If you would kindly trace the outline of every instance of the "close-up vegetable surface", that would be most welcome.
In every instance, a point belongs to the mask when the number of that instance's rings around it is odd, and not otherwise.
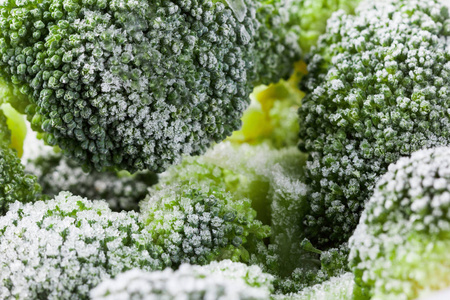
[[[185,300],[243,299],[358,300],[450,299],[450,0],[0,0],[0,299]]]

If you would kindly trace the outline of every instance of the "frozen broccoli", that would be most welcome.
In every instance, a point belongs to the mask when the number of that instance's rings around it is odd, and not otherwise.
[[[298,1],[214,0],[147,0],[143,1],[107,0],[5,0],[0,3],[0,63],[1,91],[16,109],[27,114],[34,129],[44,131],[46,143],[57,145],[69,156],[87,168],[101,169],[113,166],[133,172],[144,169],[160,172],[180,158],[182,154],[201,154],[213,142],[220,141],[240,127],[240,118],[248,103],[248,97],[254,85],[275,82],[290,75],[293,63],[301,57],[298,42],[298,26],[291,26],[290,5],[298,5]]]
[[[249,199],[235,197],[219,186],[215,186],[209,181],[198,182],[194,179],[187,181],[174,182],[167,184],[163,181],[150,190],[150,194],[141,204],[141,216],[145,225],[145,231],[151,235],[153,243],[161,247],[170,258],[171,262],[170,266],[176,268],[182,263],[186,263],[204,265],[216,260],[230,259],[234,261],[242,261],[247,262],[254,247],[253,241],[260,242],[269,235],[270,229],[255,218],[256,212],[251,208]]]
[[[104,201],[92,201],[64,192],[51,200],[25,204],[17,202],[11,205],[7,214],[0,218],[0,299],[89,299],[89,291],[103,280],[132,268],[140,268],[144,270],[158,270],[164,267],[164,255],[159,248],[150,243],[150,234],[143,231],[137,213],[112,213]]]
[[[338,277],[350,271],[348,264],[349,249],[347,243],[345,243],[336,248],[332,248],[325,251],[321,251],[317,249],[305,238],[300,245],[300,248],[304,251],[316,254],[317,255],[310,255],[309,258],[303,253],[303,259],[304,263],[298,267],[288,276],[277,277],[273,284],[278,293],[288,294],[293,293],[307,289],[312,286],[319,285],[335,277]]]
[[[309,153],[307,180],[313,193],[309,194],[310,212],[304,221],[308,237],[315,245],[328,246],[347,241],[357,224],[365,203],[371,195],[377,179],[386,171],[389,164],[420,149],[450,144],[450,125],[448,112],[450,108],[450,53],[449,49],[450,21],[448,8],[434,0],[427,1],[411,0],[393,0],[371,1],[367,0],[357,9],[356,16],[337,13],[329,20],[327,30],[308,58],[308,74],[302,84],[303,89],[307,94],[299,111],[300,119],[300,149]]]
[[[251,266],[226,260],[219,262],[214,262],[205,266],[195,266],[184,264],[176,271],[169,269],[163,271],[145,272],[136,269],[120,274],[114,279],[108,279],[91,291],[91,300],[132,299],[136,300],[153,299],[190,299],[194,300],[201,299],[269,299],[272,288],[272,276],[264,273],[256,266]]]
[[[427,295],[430,291],[442,289],[450,286],[450,156],[450,148],[441,148],[417,151],[408,158],[402,158],[395,164],[390,165],[388,171],[378,182],[373,195],[367,204],[358,226],[350,240],[350,265],[355,277],[356,286],[355,291],[362,295],[359,299],[414,299]]]
[[[307,210],[307,205],[305,198],[308,187],[301,181],[304,176],[303,171],[299,166],[304,165],[307,157],[294,147],[282,149],[274,149],[266,144],[251,146],[246,144],[234,145],[229,142],[223,142],[208,150],[204,155],[196,157],[185,157],[181,164],[170,168],[160,176],[160,182],[172,183],[194,180],[205,185],[217,187],[231,193],[235,199],[249,198],[252,207],[257,213],[256,218],[266,225],[271,226],[270,245],[271,249],[266,254],[261,247],[256,253],[267,255],[263,262],[268,269],[263,270],[277,273],[281,272],[285,275],[289,275],[295,268],[305,263],[305,254],[309,260],[310,254],[299,248],[303,237],[303,229],[301,221]]]
[[[64,157],[60,152],[56,153],[51,148],[35,158],[29,159],[26,163],[26,172],[34,175],[38,178],[38,182],[42,187],[42,192],[51,197],[55,196],[61,191],[68,191],[74,194],[90,199],[105,200],[113,211],[128,211],[133,210],[138,211],[139,207],[139,202],[145,198],[148,193],[148,188],[157,182],[157,175],[148,171],[139,171],[132,175],[127,172],[116,172],[112,171],[100,172],[93,170],[89,173],[85,173],[80,166],[68,158]]]
[[[354,277],[352,273],[348,272],[341,275],[337,277],[333,277],[326,281],[320,284],[315,285],[304,289],[301,292],[284,295],[276,295],[272,298],[275,300],[331,300],[329,299],[338,300],[351,300],[353,296],[354,282]]]
[[[41,199],[41,188],[37,182],[36,177],[25,173],[24,168],[20,160],[16,151],[10,148],[11,144],[11,133],[7,124],[8,121],[0,108],[0,216],[5,214],[7,212],[10,205],[17,200],[23,202],[32,202]]]

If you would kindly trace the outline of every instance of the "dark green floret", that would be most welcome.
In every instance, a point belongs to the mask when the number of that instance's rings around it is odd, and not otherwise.
[[[9,205],[17,201],[24,202],[33,202],[41,199],[41,188],[39,185],[35,176],[26,174],[16,151],[10,148],[11,134],[6,124],[7,120],[2,111],[0,109],[0,215],[4,215],[8,211]]]
[[[301,85],[307,94],[300,109],[300,149],[309,153],[307,178],[313,192],[309,196],[310,212],[305,221],[308,238],[316,245],[330,246],[346,241],[356,227],[364,204],[370,196],[378,178],[386,172],[389,164],[420,149],[450,144],[449,110],[450,106],[450,53],[449,49],[450,21],[448,8],[435,1],[384,0],[373,3],[367,1],[359,7],[355,16],[336,13],[329,21],[327,30],[308,58],[308,75]]]
[[[12,104],[19,110],[27,114],[34,128],[45,132],[45,141],[51,145],[58,145],[64,153],[85,167],[100,170],[112,166],[132,172],[144,169],[159,172],[178,160],[182,154],[201,154],[213,142],[220,141],[240,127],[240,118],[249,101],[248,97],[254,85],[273,82],[290,75],[294,61],[300,59],[300,48],[297,42],[297,28],[289,27],[289,9],[282,0],[268,3],[250,0],[234,1],[147,0],[143,1],[107,0],[5,0],[0,4],[0,72],[3,87],[11,96]]]

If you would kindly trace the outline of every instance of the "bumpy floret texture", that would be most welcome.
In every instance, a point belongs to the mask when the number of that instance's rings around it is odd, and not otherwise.
[[[378,182],[375,191],[362,215],[360,223],[350,241],[350,265],[355,277],[356,284],[362,295],[376,299],[417,299],[433,290],[438,290],[450,286],[450,182],[450,148],[442,147],[413,153],[410,158],[402,158],[395,164],[389,165],[389,170]]]
[[[4,215],[8,210],[9,206],[17,200],[24,202],[31,202],[39,200],[41,196],[41,188],[37,182],[37,178],[32,175],[26,174],[16,151],[10,148],[9,148],[11,140],[11,133],[8,128],[7,124],[7,120],[2,111],[0,109],[0,215]]]
[[[163,271],[145,272],[138,270],[132,270],[119,275],[113,280],[106,280],[94,289],[91,293],[92,300],[132,299],[136,300],[153,299],[187,299],[191,300],[200,299],[269,299],[271,288],[272,275],[264,274],[258,266],[250,266],[226,260],[219,262],[214,262],[205,266],[196,266],[184,264],[176,271],[169,269]]]
[[[228,1],[233,4],[231,8],[226,1],[148,0],[144,1],[106,0],[27,0],[23,1],[7,0],[0,3],[0,65],[6,93],[24,94],[10,96],[17,107],[29,115],[34,127],[45,131],[45,141],[51,145],[57,145],[68,155],[84,166],[100,170],[113,165],[132,172],[145,169],[159,172],[180,158],[182,154],[200,154],[213,142],[221,141],[240,126],[240,118],[248,103],[248,97],[254,84],[277,81],[291,72],[293,62],[299,58],[300,49],[296,41],[295,31],[283,26],[289,15],[281,0],[267,5],[257,1]]]
[[[315,285],[304,289],[301,292],[284,295],[276,295],[272,298],[275,300],[327,300],[331,299],[336,300],[347,300],[352,299],[353,292],[354,286],[354,277],[352,273],[348,272],[336,277],[333,277],[326,281],[320,284]]]
[[[163,268],[163,262],[159,251],[149,243],[149,235],[140,227],[137,213],[112,213],[104,201],[91,201],[63,192],[52,200],[25,204],[17,202],[11,205],[8,213],[0,219],[0,298],[8,299],[89,299],[89,290],[105,279],[132,268],[140,268],[148,271]]]
[[[249,199],[235,197],[221,188],[213,185],[210,181],[198,182],[194,179],[189,181],[174,182],[167,186],[163,181],[150,191],[149,197],[145,199],[141,205],[141,213],[143,221],[146,225],[145,230],[151,234],[153,243],[160,246],[170,258],[172,267],[177,267],[182,263],[186,263],[203,265],[215,260],[230,259],[234,261],[248,261],[255,241],[263,242],[262,240],[268,236],[270,229],[255,218],[256,212],[251,208]]]
[[[310,153],[308,165],[308,181],[313,191],[309,197],[311,212],[305,220],[309,237],[314,244],[325,245],[346,241],[358,223],[361,212],[373,189],[378,178],[386,171],[389,164],[420,149],[450,144],[449,110],[450,106],[450,53],[449,48],[450,22],[448,8],[434,1],[385,0],[381,1],[367,1],[359,7],[356,17],[337,12],[329,21],[327,31],[309,57],[308,74],[302,85],[308,93],[300,109],[300,149]]]
[[[320,35],[326,31],[326,27],[327,21],[334,11],[342,10],[348,13],[353,13],[355,8],[356,8],[361,0],[301,0],[301,5],[293,6],[291,13],[298,18],[297,23],[301,28],[299,39],[299,43],[303,51],[308,52],[310,51],[311,47],[315,45]]]
[[[49,149],[49,151],[45,150],[37,157],[26,162],[25,172],[36,176],[44,194],[52,197],[56,195],[61,191],[68,191],[74,194],[90,199],[105,200],[113,211],[122,211],[139,210],[139,202],[145,198],[148,193],[148,188],[157,182],[157,175],[148,171],[140,171],[132,175],[127,172],[115,172],[111,171],[103,172],[98,172],[94,170],[88,173],[84,172],[81,167],[71,160],[63,156],[60,152],[57,153]]]
[[[230,193],[237,199],[248,198],[251,202],[251,206],[257,213],[257,219],[271,226],[271,247],[276,246],[272,253],[265,253],[269,256],[264,259],[264,264],[272,271],[276,270],[287,275],[298,266],[304,264],[304,251],[300,249],[303,231],[301,221],[307,210],[306,196],[309,188],[303,183],[304,168],[307,156],[301,153],[294,146],[283,149],[275,149],[266,144],[251,146],[246,144],[234,145],[229,142],[223,142],[208,150],[204,155],[196,157],[185,157],[182,164],[170,168],[160,176],[160,181],[169,183],[189,180],[195,178],[198,182],[223,189]],[[260,249],[257,253],[263,253],[264,249]]]

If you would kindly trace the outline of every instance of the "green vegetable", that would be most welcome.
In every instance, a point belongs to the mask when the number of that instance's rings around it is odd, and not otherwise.
[[[297,27],[290,27],[289,5],[298,5],[298,2],[245,0],[240,1],[180,0],[113,1],[99,0],[5,0],[0,3],[0,75],[5,98],[19,111],[27,114],[34,128],[45,132],[44,139],[49,145],[57,145],[69,156],[87,169],[95,168],[100,171],[108,167],[117,167],[132,172],[144,169],[159,172],[180,159],[182,154],[201,154],[213,143],[221,141],[240,126],[240,118],[248,103],[248,97],[253,86],[277,81],[290,75],[293,63],[300,58]]]
[[[396,163],[389,166],[389,170],[378,182],[373,195],[367,204],[358,226],[349,243],[350,249],[350,266],[355,276],[356,290],[361,296],[356,299],[417,299],[425,296],[433,290],[439,290],[450,286],[450,222],[449,218],[450,206],[450,147],[416,151],[410,157],[402,158]]]
[[[214,262],[205,266],[195,266],[184,264],[176,271],[169,269],[163,271],[145,272],[136,269],[120,274],[114,279],[106,280],[91,291],[91,300],[102,300],[119,298],[139,300],[150,299],[193,299],[252,299],[269,299],[272,288],[271,282],[273,277],[262,272],[258,266],[250,266],[226,260],[219,262]]]
[[[327,300],[331,299],[336,300],[347,300],[352,299],[352,294],[354,287],[354,278],[352,273],[346,273],[337,277],[333,277],[325,282],[306,288],[298,293],[294,293],[285,295],[276,295],[272,298],[275,300]]]
[[[25,171],[36,176],[42,188],[43,193],[51,197],[55,196],[61,191],[68,191],[74,194],[90,199],[105,200],[113,211],[128,211],[133,210],[138,211],[139,207],[139,202],[145,198],[148,192],[148,188],[157,182],[157,175],[148,171],[140,171],[134,174],[130,174],[126,171],[118,172],[109,171],[103,172],[98,172],[93,170],[87,174],[73,161],[63,156],[60,152],[56,153],[50,149],[38,156],[27,161]]]
[[[141,214],[143,221],[146,226],[145,231],[152,236],[152,243],[161,247],[170,260],[169,266],[176,268],[182,263],[186,263],[204,265],[216,260],[230,259],[234,261],[248,262],[251,252],[255,250],[253,245],[255,241],[261,243],[263,239],[267,237],[270,229],[259,221],[255,220],[256,212],[251,208],[249,199],[235,197],[209,181],[198,182],[194,178],[189,181],[172,182],[168,184],[162,179],[160,183],[150,190],[150,195],[141,204]]]
[[[163,269],[164,263],[160,254],[162,250],[149,243],[150,234],[143,231],[136,213],[112,213],[104,201],[91,201],[63,192],[52,200],[25,204],[17,202],[11,205],[8,213],[0,220],[0,299],[89,299],[89,291],[100,282],[117,274],[133,268],[140,268],[147,271]]]
[[[364,2],[353,16],[338,12],[329,19],[327,30],[309,56],[308,74],[301,85],[307,94],[299,111],[300,119],[300,149],[309,153],[307,181],[312,191],[308,197],[310,211],[304,222],[308,238],[319,247],[331,247],[346,241],[355,229],[365,202],[369,199],[378,178],[386,171],[389,164],[420,149],[450,144],[450,124],[448,112],[450,108],[450,56],[448,44],[450,18],[448,8],[435,1],[384,0]]]
[[[39,200],[41,197],[41,188],[37,182],[36,176],[26,174],[16,151],[10,148],[11,140],[11,133],[7,124],[8,120],[3,113],[3,110],[0,110],[0,215],[5,215],[11,204],[18,200],[22,202],[31,202]]]

